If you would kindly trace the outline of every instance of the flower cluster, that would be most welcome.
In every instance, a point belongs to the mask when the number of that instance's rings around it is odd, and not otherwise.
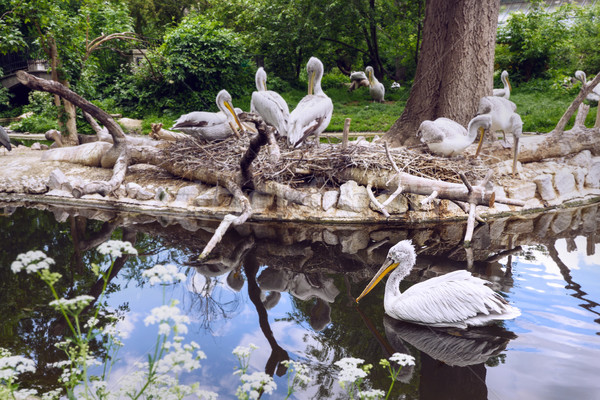
[[[414,366],[415,364],[415,358],[412,356],[406,354],[400,353],[394,353],[388,360],[393,361],[403,367],[406,366]]]
[[[97,251],[104,255],[109,255],[114,258],[120,257],[124,254],[138,255],[137,249],[135,249],[130,242],[125,242],[117,240],[108,240],[98,246]]]
[[[159,334],[168,335],[170,332],[172,324],[175,333],[183,335],[188,332],[187,324],[190,324],[190,318],[186,315],[182,314],[180,309],[177,307],[178,301],[174,299],[170,305],[165,305],[153,308],[150,315],[145,318],[144,322],[146,326],[159,323]]]
[[[49,269],[50,265],[52,265],[56,262],[51,258],[47,257],[45,253],[39,250],[37,251],[29,251],[26,253],[18,255],[16,260],[11,264],[11,269],[13,273],[17,273],[24,270],[29,274],[36,272],[40,270],[45,270]]]
[[[163,347],[169,352],[159,361],[157,372],[165,374],[171,372],[177,374],[183,371],[190,372],[200,368],[200,364],[199,360],[207,358],[205,354],[197,343],[193,342],[186,344],[182,344],[180,339],[173,342],[166,342]]]
[[[58,310],[62,309],[70,312],[74,314],[78,314],[80,312],[92,302],[96,299],[92,296],[86,295],[81,295],[71,299],[58,299],[52,301],[48,304]]]
[[[294,377],[290,385],[293,386],[297,383],[301,386],[306,386],[311,380],[309,373],[310,371],[308,366],[300,362],[289,360],[285,360],[281,363],[288,368],[288,374],[295,373]]]
[[[147,270],[142,273],[142,276],[149,278],[150,285],[161,284],[168,284],[185,280],[187,276],[183,273],[180,273],[175,265],[171,264],[163,265],[157,264],[152,268]]]
[[[277,386],[272,377],[264,372],[255,372],[249,375],[247,374],[242,374],[240,378],[242,383],[242,385],[238,387],[236,394],[237,398],[247,398],[253,400],[255,400],[259,398],[262,392],[270,394],[275,390]]]
[[[35,372],[35,365],[33,361],[22,356],[0,356],[0,381],[3,381],[11,379],[25,372]]]
[[[338,379],[341,383],[345,382],[352,383],[359,379],[365,378],[367,376],[367,372],[364,369],[357,367],[365,361],[363,359],[350,357],[347,357],[335,362],[334,364],[341,369]]]

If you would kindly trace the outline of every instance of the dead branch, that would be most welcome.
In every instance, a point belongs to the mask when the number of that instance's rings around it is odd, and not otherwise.
[[[600,83],[600,73],[598,73],[592,81],[583,85],[578,95],[572,103],[567,109],[559,121],[552,133],[556,135],[559,135],[564,132],[565,127],[572,116],[579,106],[590,92]]]

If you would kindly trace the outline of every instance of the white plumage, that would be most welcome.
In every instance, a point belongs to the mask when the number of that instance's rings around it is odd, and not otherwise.
[[[307,64],[308,82],[308,95],[302,99],[291,113],[288,130],[288,141],[293,146],[298,146],[310,135],[315,135],[318,145],[319,134],[325,130],[329,124],[333,111],[333,104],[331,100],[322,90],[321,83],[324,67],[320,60],[312,56]]]
[[[596,102],[600,101],[600,85],[597,85],[597,86],[593,88],[591,92],[586,96],[586,99],[590,101],[596,101]],[[587,79],[586,75],[584,71],[579,70],[575,72],[575,78],[581,81],[584,86],[587,85]]]
[[[374,74],[373,66],[367,66],[365,70],[368,77],[369,83],[369,92],[374,101],[379,102],[383,102],[385,94],[385,88],[383,84],[378,81]]]
[[[421,142],[426,143],[430,151],[438,155],[442,155],[446,157],[460,155],[467,147],[473,143],[479,132],[483,138],[484,130],[490,129],[491,123],[491,116],[487,115],[481,116],[477,116],[470,121],[467,129],[453,120],[446,118],[438,118],[433,121],[427,120],[422,122],[417,133],[420,138]]]
[[[496,320],[512,319],[520,315],[520,310],[508,304],[506,300],[487,286],[486,281],[472,276],[469,272],[462,270],[456,271],[413,285],[403,293],[400,292],[399,285],[402,279],[410,273],[416,261],[416,254],[410,239],[399,242],[390,249],[386,261],[358,298],[357,302],[376,286],[379,281],[389,272],[393,271],[387,281],[385,289],[384,302],[385,313],[393,318],[418,324],[439,327],[452,327],[464,329],[470,326],[481,326],[486,325]]]
[[[352,91],[362,86],[366,86],[365,87],[369,86],[369,81],[367,78],[366,74],[362,71],[356,71],[351,73],[350,78],[351,84],[348,90],[348,91]]]
[[[509,99],[510,95],[512,88],[508,79],[508,73],[505,69],[501,74],[501,80],[503,84],[503,88],[497,89],[493,89],[493,96],[504,97],[502,98]]]
[[[522,133],[523,123],[519,114],[516,113],[516,105],[511,101],[501,97],[493,96],[485,96],[480,101],[477,115],[490,114],[492,121],[490,130],[493,132],[498,131],[502,131],[505,135],[510,132],[513,136],[513,164],[512,175],[516,175],[518,153],[519,149],[519,140]],[[479,154],[483,141],[480,141],[476,154]]]
[[[289,119],[289,109],[285,100],[275,91],[268,90],[266,85],[267,75],[261,66],[257,71],[255,76],[257,91],[253,92],[251,102],[251,112],[260,115],[266,123],[275,127],[281,136],[287,136],[287,132]]]
[[[221,112],[210,112],[198,111],[185,114],[177,119],[171,129],[175,129],[199,138],[210,140],[223,140],[235,133],[231,126],[244,130],[236,114],[238,109],[234,110],[230,94],[226,90],[222,90],[217,94],[216,103]]]

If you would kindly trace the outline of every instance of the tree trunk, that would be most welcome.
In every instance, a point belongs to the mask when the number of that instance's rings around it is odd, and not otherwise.
[[[426,5],[422,44],[415,78],[406,107],[401,116],[386,134],[385,139],[393,146],[417,144],[416,132],[422,120],[433,120],[439,117],[447,117],[465,126],[476,112],[480,98],[491,94],[493,85],[494,54],[498,14],[500,4],[499,0],[428,0]]]

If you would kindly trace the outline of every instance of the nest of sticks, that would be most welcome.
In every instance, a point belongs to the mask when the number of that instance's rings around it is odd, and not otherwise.
[[[348,168],[357,168],[367,171],[370,175],[393,170],[382,141],[356,143],[352,142],[344,149],[340,143],[334,144],[306,145],[300,149],[291,149],[287,143],[286,138],[278,137],[277,141],[280,151],[280,157],[273,163],[266,146],[262,147],[252,166],[253,178],[258,181],[273,181],[295,187],[311,182],[334,187],[344,183],[338,176],[338,172]],[[477,159],[467,157],[447,158],[436,156],[425,152],[421,146],[413,149],[403,148],[389,149],[389,153],[401,171],[415,176],[455,183],[462,183],[459,173],[463,173],[473,182],[483,179],[489,168],[500,160],[488,155],[482,155]],[[249,145],[250,139],[247,134],[238,139],[232,136],[223,141],[211,142],[192,137],[175,142],[164,150],[166,159],[184,169],[190,171],[202,168],[234,173],[240,170],[240,160]]]

